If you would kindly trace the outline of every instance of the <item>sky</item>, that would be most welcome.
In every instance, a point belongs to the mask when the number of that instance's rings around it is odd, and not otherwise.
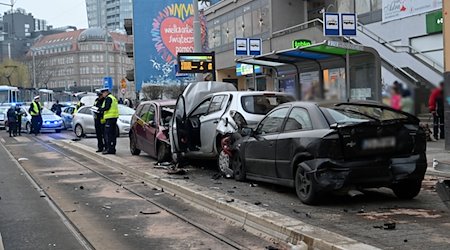
[[[60,27],[70,25],[76,26],[78,28],[87,28],[88,26],[86,8],[85,0],[14,0],[15,2],[14,9],[23,8],[27,13],[31,13],[34,17],[34,18],[47,20],[48,25],[53,25],[53,27]],[[0,9],[1,13],[11,10],[9,6],[0,5]],[[10,4],[11,0],[0,0],[0,3]]]

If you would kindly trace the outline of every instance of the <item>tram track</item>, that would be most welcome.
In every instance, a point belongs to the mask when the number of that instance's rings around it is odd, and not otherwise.
[[[117,180],[112,177],[105,174],[86,163],[76,157],[69,154],[60,149],[56,146],[50,145],[50,143],[41,139],[38,137],[33,137],[33,141],[34,140],[41,145],[49,150],[61,155],[67,159],[72,161],[82,167],[94,173],[101,178],[121,188],[159,208],[164,211],[173,216],[186,223],[205,234],[225,244],[234,249],[248,249],[248,248],[235,241],[224,235],[217,232],[210,227],[201,224],[189,218],[169,207],[155,201],[150,197],[146,195],[141,193]],[[109,168],[118,171],[123,172],[136,179],[140,181],[145,181],[145,179],[133,173],[131,173],[119,167],[102,164]],[[85,157],[88,159],[90,157]]]

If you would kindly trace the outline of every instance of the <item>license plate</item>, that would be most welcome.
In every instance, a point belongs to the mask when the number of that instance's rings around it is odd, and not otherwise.
[[[395,147],[396,142],[396,138],[394,137],[382,137],[384,138],[380,138],[368,139],[364,140],[362,144],[362,149],[366,150],[377,149],[390,148]]]
[[[0,114],[0,120],[5,120],[5,115],[4,114]]]

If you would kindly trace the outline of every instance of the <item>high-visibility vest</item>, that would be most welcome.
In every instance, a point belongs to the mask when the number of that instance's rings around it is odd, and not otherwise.
[[[119,117],[118,101],[114,96],[110,94],[106,98],[111,98],[111,104],[110,109],[105,111],[101,120],[102,124],[105,120],[106,123],[106,119],[117,118]],[[104,108],[106,104],[106,99],[102,105],[102,108]]]
[[[40,110],[39,109],[43,110],[42,109],[42,107],[40,107],[40,105],[34,101],[32,103],[33,107],[31,111],[30,109],[30,115],[35,116],[39,115]]]

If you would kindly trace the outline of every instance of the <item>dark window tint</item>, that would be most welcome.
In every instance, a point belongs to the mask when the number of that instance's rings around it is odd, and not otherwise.
[[[294,108],[293,108],[287,119],[284,131],[306,130],[311,130],[312,128],[312,123],[308,113],[306,109],[296,107]]]
[[[241,97],[241,101],[243,108],[247,113],[264,115],[274,108],[281,104],[295,100],[290,96],[271,94],[269,95],[257,95],[245,96]]]
[[[274,111],[265,117],[259,125],[257,131],[258,134],[265,134],[272,133],[281,132],[283,122],[287,114],[288,108],[289,107],[284,107],[286,108],[281,108]]]
[[[90,108],[88,107],[83,107],[85,108],[81,108],[78,112],[78,113],[83,114],[91,114]]]

